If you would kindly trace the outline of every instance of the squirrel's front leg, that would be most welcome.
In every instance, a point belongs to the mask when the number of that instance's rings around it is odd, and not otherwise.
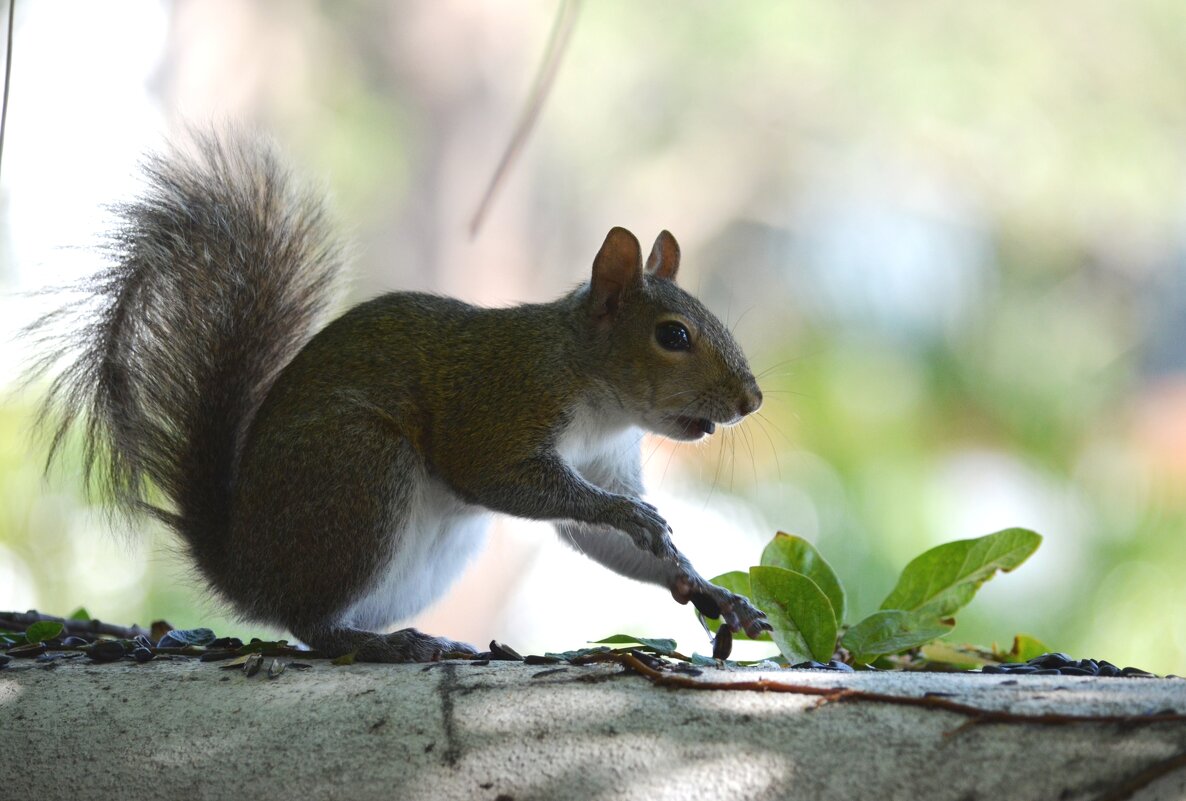
[[[743,597],[711,583],[700,575],[685,556],[672,546],[670,554],[657,555],[640,548],[618,532],[605,527],[566,521],[557,524],[557,532],[577,550],[621,575],[667,588],[678,602],[685,604],[691,602],[702,614],[713,619],[722,618],[728,627],[735,631],[743,630],[752,637],[770,628],[764,614]]]
[[[744,598],[704,580],[670,540],[671,529],[655,508],[636,497],[640,486],[632,463],[598,465],[589,471],[596,484],[578,473],[557,456],[548,455],[527,460],[476,487],[466,487],[463,492],[472,501],[494,510],[525,518],[556,521],[561,534],[588,556],[622,575],[666,587],[680,604],[691,602],[707,617],[722,618],[731,630],[744,630],[753,637],[770,628],[763,613]]]
[[[633,537],[627,540],[618,533],[623,527],[600,521],[603,525],[592,525],[566,521],[557,524],[558,533],[578,550],[621,575],[666,587],[680,604],[691,602],[701,613],[713,619],[722,618],[732,631],[744,630],[753,637],[770,628],[764,614],[743,597],[711,583],[702,577],[683,554],[679,552],[665,532],[663,539],[666,547],[660,551],[647,548]],[[582,476],[595,486],[609,493],[637,500],[642,491],[641,468],[637,454],[624,454],[623,458],[597,461],[584,467]]]
[[[673,597],[680,603],[691,602],[702,615],[714,619],[721,618],[732,631],[744,630],[749,637],[756,638],[763,632],[772,630],[772,626],[766,618],[765,614],[744,597],[711,583],[700,576],[689,564],[687,570],[676,577],[670,587]]]
[[[547,455],[528,460],[477,487],[466,488],[465,494],[472,500],[492,510],[532,519],[576,522],[613,528],[627,535],[638,549],[673,562],[678,555],[670,538],[671,528],[655,507],[642,501],[633,494],[614,492],[592,483],[573,469],[557,456]]]

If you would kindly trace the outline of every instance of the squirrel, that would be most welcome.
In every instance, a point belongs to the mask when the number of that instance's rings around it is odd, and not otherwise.
[[[726,326],[675,282],[681,254],[672,234],[660,233],[644,266],[639,240],[623,227],[610,230],[594,259],[590,279],[555,302],[486,309],[430,293],[392,292],[361,303],[322,327],[346,259],[322,200],[293,180],[270,144],[243,134],[194,133],[189,147],[177,144],[142,164],[148,187],[136,200],[114,207],[120,223],[110,238],[111,259],[88,283],[83,325],[63,335],[39,369],[69,357],[40,410],[52,433],[47,470],[72,426],[84,420],[85,486],[103,488],[117,510],[150,514],[175,531],[208,585],[245,620],[278,625],[320,652],[379,662],[427,661],[476,651],[469,645],[407,629],[380,633],[425,607],[445,591],[480,544],[491,512],[553,522],[561,539],[620,575],[666,587],[676,599],[755,637],[771,625],[747,599],[705,581],[672,543],[670,527],[655,507],[642,500],[640,445],[643,430],[681,441],[695,441],[758,410],[763,397],[745,357]]]

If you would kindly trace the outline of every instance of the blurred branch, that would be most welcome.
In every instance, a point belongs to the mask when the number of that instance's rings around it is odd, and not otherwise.
[[[13,34],[15,19],[15,0],[9,0],[9,9],[5,60],[5,67],[2,102],[0,100],[0,164],[2,164],[4,137],[7,126],[7,115],[13,45]]]
[[[130,627],[104,623],[97,619],[83,620],[76,620],[38,613],[34,609],[24,613],[12,611],[0,611],[0,630],[5,630],[22,632],[35,623],[45,621],[61,623],[68,634],[91,634],[112,636],[125,639],[133,639],[138,636],[152,636],[150,631],[134,625]]]
[[[581,0],[562,0],[548,41],[543,60],[537,72],[534,84],[509,141],[481,200],[470,222],[469,231],[471,239],[477,235],[495,196],[533,129],[554,81],[573,32]]]

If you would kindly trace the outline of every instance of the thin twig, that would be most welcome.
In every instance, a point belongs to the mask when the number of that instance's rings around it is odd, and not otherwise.
[[[527,101],[516,124],[512,135],[470,223],[469,230],[471,239],[477,235],[495,195],[502,184],[510,168],[518,156],[536,122],[552,86],[573,32],[581,0],[562,0],[547,45],[546,50]]]
[[[6,124],[8,104],[13,46],[13,36],[15,16],[15,0],[9,0],[9,12],[5,61],[5,69],[2,101],[0,101],[0,164],[2,164],[4,139],[7,126]]]

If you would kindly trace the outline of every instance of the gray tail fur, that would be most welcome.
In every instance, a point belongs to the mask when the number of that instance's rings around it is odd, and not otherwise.
[[[119,510],[148,512],[178,531],[201,567],[218,561],[228,527],[231,491],[242,447],[251,421],[278,373],[308,341],[332,303],[343,257],[322,204],[314,195],[295,186],[269,146],[246,136],[191,135],[193,147],[150,156],[142,168],[149,184],[140,199],[114,207],[120,222],[107,241],[111,259],[105,268],[81,284],[82,301],[46,316],[32,326],[31,333],[52,343],[29,377],[44,373],[61,360],[70,360],[52,383],[39,420],[52,434],[47,470],[61,450],[66,433],[77,423],[83,424],[85,477],[88,489],[105,492]],[[80,324],[58,335],[57,326],[72,319]]]

